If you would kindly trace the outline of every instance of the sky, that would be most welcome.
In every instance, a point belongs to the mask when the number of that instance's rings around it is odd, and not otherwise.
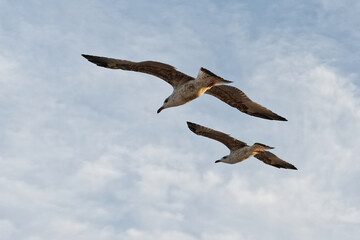
[[[204,1],[144,1],[104,0],[45,1],[37,0],[21,1],[0,0],[0,231],[2,240],[74,240],[166,240],[183,240],[332,239],[357,239],[360,234],[360,147],[360,49],[360,2],[355,0]],[[255,101],[286,118],[289,122],[269,121],[244,114],[213,97],[205,95],[185,105],[155,113],[172,91],[171,85],[153,76],[135,72],[101,68],[82,58],[81,53],[137,61],[152,60],[171,64],[184,73],[195,77],[201,66],[228,80]],[[227,133],[249,144],[258,142],[275,147],[271,152],[298,167],[298,171],[277,169],[252,158],[235,165],[213,163],[230,152],[219,142],[193,134],[187,127],[186,120]]]

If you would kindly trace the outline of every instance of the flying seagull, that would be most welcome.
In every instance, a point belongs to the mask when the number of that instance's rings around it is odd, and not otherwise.
[[[173,93],[167,98],[165,100],[162,106],[158,109],[157,113],[160,113],[164,109],[177,106],[182,105],[195,99],[205,93],[214,96],[230,105],[231,106],[247,114],[265,119],[274,120],[287,121],[286,119],[278,115],[247,97],[241,90],[236,88],[236,87],[224,85],[233,82],[224,79],[216,75],[205,68],[201,68],[196,79],[179,71],[174,67],[164,63],[152,61],[134,62],[126,60],[116,59],[82,54],[87,60],[99,66],[107,68],[134,71],[150,74],[160,78],[173,86]]]
[[[189,129],[193,132],[198,135],[204,136],[218,141],[222,143],[227,146],[230,150],[230,154],[226,156],[219,160],[215,161],[215,163],[221,162],[230,164],[234,164],[242,161],[253,156],[264,162],[264,163],[275,167],[280,168],[292,169],[297,170],[295,166],[279,158],[272,153],[265,150],[274,148],[260,143],[255,143],[251,146],[247,145],[246,143],[236,139],[227,134],[193,123],[187,122]]]

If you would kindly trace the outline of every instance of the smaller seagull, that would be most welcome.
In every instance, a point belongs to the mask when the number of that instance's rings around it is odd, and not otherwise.
[[[193,132],[198,135],[204,136],[218,141],[222,143],[227,146],[230,150],[230,154],[226,156],[219,160],[215,161],[215,163],[221,162],[230,164],[234,164],[242,161],[253,156],[264,162],[266,164],[279,168],[291,169],[298,170],[295,166],[279,158],[272,153],[265,150],[274,148],[260,143],[255,143],[251,146],[247,145],[246,143],[236,139],[227,134],[193,123],[187,122],[189,129]]]
[[[99,66],[112,69],[119,69],[140,72],[153,75],[162,79],[173,86],[173,93],[167,98],[165,100],[162,106],[158,109],[157,113],[160,113],[164,109],[185,104],[199,97],[205,93],[213,96],[225,102],[231,106],[245,113],[253,116],[271,120],[287,121],[286,119],[272,112],[272,111],[253,101],[244,94],[241,90],[236,88],[236,87],[224,85],[233,82],[224,79],[216,75],[205,68],[201,68],[196,79],[179,71],[174,67],[164,63],[152,61],[134,62],[126,60],[95,56],[82,54],[87,60]]]

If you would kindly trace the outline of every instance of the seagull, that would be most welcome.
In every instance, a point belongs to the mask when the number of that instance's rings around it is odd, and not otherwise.
[[[253,116],[271,120],[287,121],[287,119],[276,114],[270,110],[257,103],[252,101],[246,94],[236,87],[225,85],[233,82],[221,78],[205,68],[201,67],[197,77],[195,78],[178,71],[175,67],[164,63],[153,61],[132,62],[132,61],[82,54],[87,60],[99,66],[107,68],[134,71],[153,75],[164,80],[173,87],[173,92],[164,102],[157,112],[158,113],[167,108],[173,107],[185,104],[199,97],[205,93],[214,96],[235,108],[245,113]]]
[[[230,150],[230,154],[225,156],[219,160],[216,160],[215,163],[221,162],[230,164],[234,164],[242,161],[253,156],[264,162],[266,164],[279,168],[291,169],[298,170],[295,166],[281,159],[274,154],[265,150],[274,148],[261,143],[255,143],[251,146],[247,145],[246,143],[234,138],[227,134],[190,122],[187,122],[189,129],[193,132],[198,135],[204,136],[218,141],[222,143],[227,146]]]

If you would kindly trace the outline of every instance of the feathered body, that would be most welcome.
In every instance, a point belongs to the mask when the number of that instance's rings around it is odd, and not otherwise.
[[[234,138],[229,135],[225,133],[208,128],[191,122],[187,122],[189,129],[193,132],[198,135],[207,137],[218,141],[222,143],[229,148],[230,154],[223,157],[222,159],[215,161],[215,163],[221,162],[230,164],[234,164],[240,162],[253,156],[258,159],[262,161],[266,164],[279,168],[293,169],[298,170],[295,166],[281,159],[274,154],[265,150],[274,148],[260,143],[255,143],[251,146],[247,145],[246,143]]]
[[[256,143],[251,146],[245,146],[241,148],[234,150],[230,151],[230,154],[224,158],[216,161],[217,162],[222,162],[226,163],[233,164],[244,161],[245,160],[257,154],[266,152],[265,151],[265,149],[273,149],[273,148],[260,143]]]
[[[205,93],[215,97],[235,108],[249,115],[266,119],[271,120],[287,121],[284,117],[280,116],[261,105],[253,101],[243,92],[238,88],[224,84],[233,82],[224,79],[216,75],[205,68],[201,68],[197,77],[197,78],[192,77],[181,72],[171,65],[159,62],[151,61],[134,62],[126,60],[103,57],[87,55],[81,55],[91,62],[99,66],[112,69],[119,69],[140,72],[153,75],[162,79],[173,86],[173,93],[165,100],[163,105],[158,109],[158,113],[167,108],[182,105],[199,97]]]
[[[216,85],[226,84],[227,83],[231,83],[231,81],[225,80],[219,77],[207,70],[203,68],[201,68],[197,77],[197,78],[187,81],[180,85],[175,86],[171,95],[164,101],[164,105],[159,109],[161,110],[166,108],[173,107],[185,104],[199,97],[205,93],[209,89]]]

